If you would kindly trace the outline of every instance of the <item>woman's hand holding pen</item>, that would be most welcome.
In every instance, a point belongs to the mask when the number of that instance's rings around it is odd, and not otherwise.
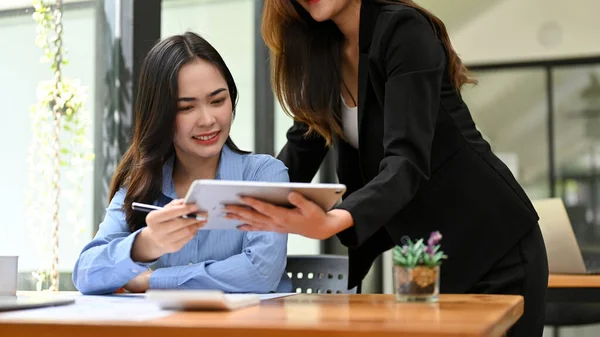
[[[178,251],[196,235],[198,229],[202,227],[206,224],[206,220],[188,219],[180,218],[183,216],[192,213],[197,213],[199,208],[194,204],[183,204],[183,199],[177,199],[166,205],[163,209],[150,212],[146,217],[147,227],[142,230],[138,235],[133,245],[131,255],[133,260],[139,262],[148,262],[153,261],[165,254]],[[206,218],[208,214],[198,213]]]

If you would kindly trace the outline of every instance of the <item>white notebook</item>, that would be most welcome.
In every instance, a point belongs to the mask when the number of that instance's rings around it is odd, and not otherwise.
[[[157,302],[163,309],[172,310],[233,310],[259,304],[260,302],[260,296],[257,294],[226,294],[221,291],[215,290],[148,290],[146,293],[146,298],[151,301]]]

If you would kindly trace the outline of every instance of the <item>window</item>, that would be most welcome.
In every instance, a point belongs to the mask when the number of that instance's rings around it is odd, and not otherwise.
[[[0,92],[8,93],[3,100],[3,121],[0,125],[0,151],[5,156],[1,171],[3,191],[0,198],[3,209],[3,219],[0,223],[0,253],[19,254],[19,270],[25,278],[31,278],[31,273],[41,267],[49,267],[51,247],[51,213],[41,205],[36,205],[31,209],[26,208],[26,197],[29,178],[27,156],[33,133],[31,125],[30,107],[37,103],[36,89],[40,81],[52,80],[53,76],[48,63],[40,64],[42,50],[34,44],[36,36],[36,24],[32,17],[33,11],[30,0],[14,4],[27,9],[5,8],[0,9],[0,34],[3,38],[3,46],[10,46],[10,51],[0,54],[0,72],[3,76],[0,86]],[[96,16],[95,1],[65,5],[63,14],[64,42],[69,63],[64,69],[65,76],[78,80],[86,89],[85,109],[90,120],[88,131],[84,136],[93,146],[94,139],[93,128],[95,69],[96,47],[95,42]],[[61,176],[61,187],[64,192],[59,199],[61,220],[59,270],[63,272],[71,272],[80,251],[92,236],[93,190],[93,170],[88,170],[82,178],[82,208],[79,220],[70,222],[69,218],[73,200],[65,193],[73,186],[66,175]],[[38,218],[46,221],[29,221]],[[42,196],[38,200],[52,197]]]
[[[591,245],[600,243],[600,103],[600,65],[561,66],[553,69],[553,88],[555,115],[554,133],[555,137],[555,160],[557,181],[555,193],[564,200],[574,231],[583,250],[589,249]]]
[[[548,145],[548,136],[546,82],[545,72],[543,68],[534,68],[530,69],[519,69],[479,71],[474,74],[480,83],[476,86],[466,85],[463,89],[463,97],[471,112],[478,128],[484,137],[490,144],[496,155],[506,164],[522,186],[530,198],[544,198],[550,196]]]

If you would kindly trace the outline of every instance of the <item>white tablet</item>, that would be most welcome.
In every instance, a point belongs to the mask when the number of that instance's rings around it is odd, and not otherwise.
[[[241,195],[251,197],[285,207],[292,207],[287,198],[291,191],[297,192],[318,205],[325,211],[329,211],[340,199],[346,190],[346,186],[342,184],[291,183],[283,183],[248,181],[210,180],[196,180],[191,185],[185,197],[185,203],[195,203],[201,211],[208,213],[208,222],[201,230],[235,229],[244,223],[237,220],[223,218],[225,205],[244,205],[240,200]]]

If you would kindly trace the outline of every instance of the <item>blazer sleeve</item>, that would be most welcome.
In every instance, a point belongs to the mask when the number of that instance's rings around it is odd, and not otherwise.
[[[414,10],[403,10],[394,13],[381,39],[381,53],[386,77],[383,113],[384,117],[383,137],[384,159],[379,163],[379,174],[363,187],[347,197],[337,208],[346,210],[352,214],[354,226],[342,232],[338,236],[344,245],[351,247],[362,244],[408,204],[415,195],[421,181],[430,177],[430,156],[435,126],[440,103],[441,85],[446,60],[443,46],[427,22]]]
[[[293,125],[287,132],[287,142],[279,154],[277,158],[283,162],[288,169],[289,178],[291,182],[311,182],[318,170],[328,150],[325,139],[321,136],[316,134],[306,135],[309,127],[304,123],[295,121]]]

